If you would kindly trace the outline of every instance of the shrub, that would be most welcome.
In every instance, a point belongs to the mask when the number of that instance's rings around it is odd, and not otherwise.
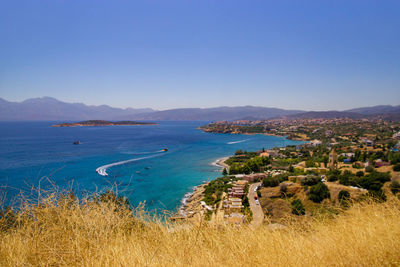
[[[349,192],[345,190],[341,190],[339,193],[338,197],[339,203],[345,206],[349,205],[348,204],[349,199],[350,201],[350,194]]]
[[[393,171],[399,172],[400,170],[400,163],[398,163],[393,166]]]
[[[341,171],[339,170],[330,170],[327,174],[327,180],[331,182],[337,181],[338,180],[340,175],[341,175]]]
[[[118,207],[122,209],[130,209],[130,204],[129,200],[125,197],[121,196],[117,196],[117,194],[113,191],[111,190],[107,190],[107,191],[101,194],[97,197],[94,199],[99,203],[110,203],[114,204]]]
[[[389,160],[391,164],[396,164],[400,163],[400,152],[389,152],[388,159]]]
[[[309,199],[316,203],[319,203],[323,200],[330,197],[330,193],[328,188],[324,183],[320,182],[319,183],[314,185],[310,187],[310,190],[308,195]]]
[[[358,184],[358,177],[351,172],[352,171],[347,170],[346,171],[345,170],[341,176],[340,174],[339,180],[340,184],[342,184],[348,186],[357,186]]]
[[[291,202],[292,213],[296,215],[304,215],[305,213],[305,208],[301,200],[297,199],[296,199]]]
[[[341,190],[339,193],[338,198],[340,200],[348,200],[350,198],[350,194],[349,192],[345,190]]]
[[[306,167],[308,168],[313,167],[315,167],[315,162],[312,160],[308,160],[304,163],[306,163]]]
[[[274,178],[278,179],[280,181],[278,182],[288,181],[289,174],[287,173],[282,173],[284,174],[279,174],[274,176]]]
[[[357,177],[361,177],[364,176],[364,172],[362,171],[358,171],[356,174]]]
[[[365,169],[365,171],[370,173],[374,171],[374,168],[371,166],[367,166]]]
[[[380,189],[378,190],[369,190],[368,195],[372,197],[376,201],[381,202],[386,201],[386,196],[382,190]]]
[[[390,184],[390,188],[393,194],[396,194],[400,192],[400,183],[398,181],[394,181]]]
[[[320,182],[321,182],[321,178],[319,176],[313,175],[308,175],[301,180],[301,185],[306,185],[311,186],[316,184]]]
[[[280,183],[279,179],[275,177],[267,177],[263,179],[263,186],[266,187],[274,187],[279,185]]]
[[[369,174],[359,179],[359,185],[364,188],[368,190],[377,191],[381,190],[382,187],[384,183],[390,181],[390,174],[388,173],[382,173],[374,171]]]

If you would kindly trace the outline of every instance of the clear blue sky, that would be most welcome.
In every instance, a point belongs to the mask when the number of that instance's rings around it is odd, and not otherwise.
[[[381,104],[400,105],[400,1],[368,0],[263,1],[207,0],[145,0],[141,1],[99,0],[0,0],[0,97],[13,101],[20,101],[30,97],[50,96],[69,102],[83,102],[89,104],[107,104],[119,107],[149,107],[160,109],[183,107],[200,107],[250,105],[312,110],[343,109]]]

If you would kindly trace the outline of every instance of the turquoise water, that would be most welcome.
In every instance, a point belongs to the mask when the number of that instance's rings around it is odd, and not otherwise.
[[[147,210],[177,210],[183,196],[195,186],[203,182],[220,176],[220,168],[211,164],[219,158],[231,155],[238,149],[253,151],[278,146],[295,144],[299,142],[277,137],[260,135],[237,135],[204,133],[196,128],[207,122],[161,122],[154,126],[73,127],[59,128],[50,126],[55,122],[0,122],[0,189],[3,196],[6,194],[8,201],[22,191],[26,195],[30,193],[32,186],[51,187],[50,181],[62,188],[72,188],[79,194],[97,192],[118,184],[118,191],[129,198],[133,206],[145,201]],[[109,165],[103,169],[109,176],[100,176],[96,169]],[[82,143],[76,146],[71,143],[77,139]],[[162,148],[168,148],[168,152],[161,152]]]

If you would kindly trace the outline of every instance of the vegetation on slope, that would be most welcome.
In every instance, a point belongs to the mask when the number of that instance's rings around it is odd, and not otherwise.
[[[358,203],[342,213],[333,217],[304,220],[295,222],[280,230],[272,230],[265,225],[255,229],[247,227],[214,227],[204,222],[198,225],[162,223],[158,220],[147,218],[140,209],[131,211],[122,199],[107,197],[79,201],[72,197],[57,197],[53,195],[32,206],[28,203],[17,213],[10,212],[2,214],[0,222],[2,229],[0,233],[0,266],[82,266],[256,266],[367,266],[400,265],[400,201],[392,196],[385,203],[367,202]]]

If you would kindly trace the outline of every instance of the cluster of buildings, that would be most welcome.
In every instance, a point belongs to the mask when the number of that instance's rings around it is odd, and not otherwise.
[[[245,192],[245,186],[247,185],[248,181],[249,180],[242,179],[244,180],[239,180],[234,183],[232,188],[228,188],[228,196],[224,201],[224,208],[229,211],[229,213],[225,215],[224,216],[224,217],[228,223],[233,223],[231,224],[239,225],[244,224],[246,220],[246,216],[240,212],[242,208],[244,208],[242,201],[243,196],[244,198]],[[243,178],[246,177],[245,175]]]
[[[244,196],[245,192],[244,193],[244,188],[247,183],[247,181],[245,180],[239,180],[234,183],[233,187],[228,189],[228,194],[229,198],[241,198]]]
[[[245,194],[245,187],[248,182],[247,180],[238,180],[240,181],[236,181],[233,185],[233,187],[228,189],[228,196],[224,201],[224,208],[234,210],[239,210],[243,208],[242,199]]]

